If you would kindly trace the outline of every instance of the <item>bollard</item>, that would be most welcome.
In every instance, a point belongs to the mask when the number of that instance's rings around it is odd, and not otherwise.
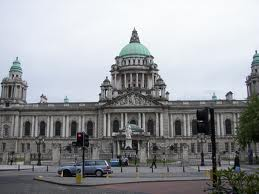
[[[48,164],[47,166],[47,173],[48,171]]]
[[[76,184],[81,184],[81,178],[82,180],[81,173],[81,169],[77,169],[76,174]]]
[[[34,165],[32,165],[32,170],[34,173]]]
[[[152,167],[152,174],[153,172],[153,165]]]
[[[20,171],[20,164],[18,164],[18,171]]]
[[[121,166],[121,174],[123,172],[122,165]]]
[[[185,172],[185,167],[183,165],[183,172]]]
[[[136,178],[140,178],[139,177],[138,167],[136,165]]]
[[[138,173],[138,167],[136,165],[136,173]]]
[[[169,167],[167,165],[167,173],[169,173]]]
[[[200,166],[198,164],[198,172],[200,172]]]

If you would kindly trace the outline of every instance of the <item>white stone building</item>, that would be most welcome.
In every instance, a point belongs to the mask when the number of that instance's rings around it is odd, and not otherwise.
[[[45,141],[41,149],[48,159],[52,157],[50,152],[58,147],[62,149],[75,140],[76,132],[85,131],[90,137],[90,146],[88,152],[88,158],[111,158],[131,151],[125,151],[125,135],[120,132],[128,123],[137,125],[143,132],[133,132],[132,137],[133,148],[140,158],[150,157],[157,147],[157,154],[165,153],[168,158],[181,158],[182,146],[187,145],[190,157],[200,157],[202,143],[197,135],[196,116],[196,110],[205,107],[215,107],[215,119],[217,150],[228,155],[235,151],[234,137],[240,114],[246,106],[246,100],[233,100],[232,92],[228,92],[225,100],[217,100],[215,94],[211,100],[189,101],[174,101],[169,99],[169,94],[166,90],[166,85],[159,73],[158,67],[148,49],[141,44],[136,30],[134,28],[130,41],[115,59],[115,64],[111,65],[111,77],[105,79],[101,85],[101,91],[98,102],[70,103],[67,97],[64,102],[56,103],[48,102],[46,96],[42,95],[40,103],[28,103],[26,100],[27,82],[23,80],[21,65],[17,57],[9,71],[9,77],[3,78],[0,102],[0,153],[13,152],[20,154],[27,152],[37,153],[35,138],[42,135]],[[253,93],[259,93],[259,54],[256,53],[253,58],[251,75],[247,77],[248,97]],[[203,149],[205,156],[209,156],[211,151],[210,137],[206,137],[203,141]],[[171,150],[172,146],[176,149]]]

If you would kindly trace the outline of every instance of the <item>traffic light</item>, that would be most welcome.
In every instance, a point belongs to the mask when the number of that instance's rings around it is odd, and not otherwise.
[[[83,132],[77,132],[77,146],[83,146],[83,142],[84,134]]]
[[[197,110],[196,117],[197,115],[197,133],[203,133],[207,135],[209,134],[210,129],[209,125],[208,112],[209,114],[208,110],[209,110],[207,107],[201,110]]]
[[[88,135],[84,133],[84,145],[85,147],[89,147],[89,135]]]

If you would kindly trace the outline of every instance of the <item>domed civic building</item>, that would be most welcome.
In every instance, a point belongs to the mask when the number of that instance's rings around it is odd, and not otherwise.
[[[141,42],[136,30],[134,29],[128,44],[122,48],[111,67],[111,76],[105,78],[100,87],[99,102],[85,102],[71,103],[66,96],[63,103],[50,103],[45,95],[41,95],[39,103],[30,103],[26,101],[27,82],[23,80],[21,64],[17,57],[10,69],[8,77],[2,79],[2,83],[0,103],[0,162],[7,163],[13,155],[27,163],[36,161],[40,151],[42,160],[50,160],[54,163],[59,163],[68,160],[73,160],[80,157],[82,153],[81,149],[73,146],[72,142],[76,141],[77,132],[84,132],[89,135],[89,146],[85,157],[93,159],[109,159],[124,155],[131,157],[137,156],[142,164],[155,155],[159,158],[165,157],[169,160],[180,160],[187,155],[189,161],[197,161],[203,151],[205,158],[211,157],[212,148],[210,136],[197,134],[196,110],[213,105],[215,112],[215,120],[217,152],[227,157],[232,156],[238,148],[234,140],[240,114],[247,105],[246,100],[235,100],[231,91],[227,91],[226,99],[218,99],[214,93],[211,100],[178,100],[170,99],[169,93],[166,89],[166,83],[162,78],[157,65],[151,53]],[[248,91],[248,97],[254,94],[259,94],[259,55],[255,53],[251,67],[252,71],[246,80]]]

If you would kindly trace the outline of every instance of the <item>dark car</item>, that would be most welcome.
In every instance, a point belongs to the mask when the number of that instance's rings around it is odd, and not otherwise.
[[[108,164],[106,160],[86,160],[85,162],[84,171],[84,175],[95,175],[98,177],[100,177],[104,175],[105,174],[111,174],[112,172],[110,165]],[[82,162],[78,163],[70,165],[66,165],[59,167],[58,172],[59,175],[61,175],[63,171],[63,177],[64,176],[72,176],[76,175],[77,170],[80,169],[81,171],[82,167]]]

